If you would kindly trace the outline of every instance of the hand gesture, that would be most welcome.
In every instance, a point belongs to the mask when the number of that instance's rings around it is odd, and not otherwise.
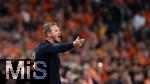
[[[85,40],[86,39],[81,39],[80,40],[79,35],[74,42],[73,40],[73,45],[76,46],[81,47],[79,46],[83,46],[82,45]]]

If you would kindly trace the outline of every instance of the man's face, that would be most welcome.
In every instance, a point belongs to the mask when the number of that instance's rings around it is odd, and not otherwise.
[[[51,25],[50,32],[48,32],[48,37],[52,38],[54,41],[55,42],[57,43],[61,41],[61,32],[58,26],[57,25],[53,25],[52,27]]]

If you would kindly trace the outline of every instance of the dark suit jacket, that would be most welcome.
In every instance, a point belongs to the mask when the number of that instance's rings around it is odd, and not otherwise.
[[[50,84],[60,84],[59,67],[60,65],[60,60],[58,54],[59,53],[64,52],[74,47],[73,44],[74,43],[66,43],[55,45],[51,44],[49,41],[45,40],[43,43],[39,44],[39,45],[36,49],[35,54],[35,58],[38,59],[48,59],[49,69],[49,74]]]

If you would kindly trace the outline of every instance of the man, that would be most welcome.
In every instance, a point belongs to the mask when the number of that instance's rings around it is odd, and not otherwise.
[[[59,53],[64,52],[73,48],[74,47],[78,47],[79,45],[79,47],[83,44],[84,40],[85,39],[80,39],[78,36],[77,39],[74,41],[69,43],[55,44],[61,42],[61,32],[59,28],[55,22],[49,22],[51,23],[46,23],[44,26],[44,31],[45,37],[46,37],[44,42],[40,44],[39,45],[36,50],[35,55],[36,59],[48,59],[50,63],[49,62],[49,66],[50,72],[49,70],[50,76],[50,84],[61,84],[60,79],[59,72],[60,60],[58,54]]]

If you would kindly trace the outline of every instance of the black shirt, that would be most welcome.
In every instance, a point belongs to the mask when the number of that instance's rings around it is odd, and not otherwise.
[[[36,49],[35,54],[35,58],[38,59],[48,59],[49,65],[49,70],[50,68],[49,72],[50,80],[50,84],[61,84],[60,79],[59,72],[60,60],[58,54],[58,53],[67,51],[68,50],[74,47],[73,44],[74,43],[65,43],[54,45],[49,42],[50,41],[45,40],[43,43],[39,44],[39,45]]]

